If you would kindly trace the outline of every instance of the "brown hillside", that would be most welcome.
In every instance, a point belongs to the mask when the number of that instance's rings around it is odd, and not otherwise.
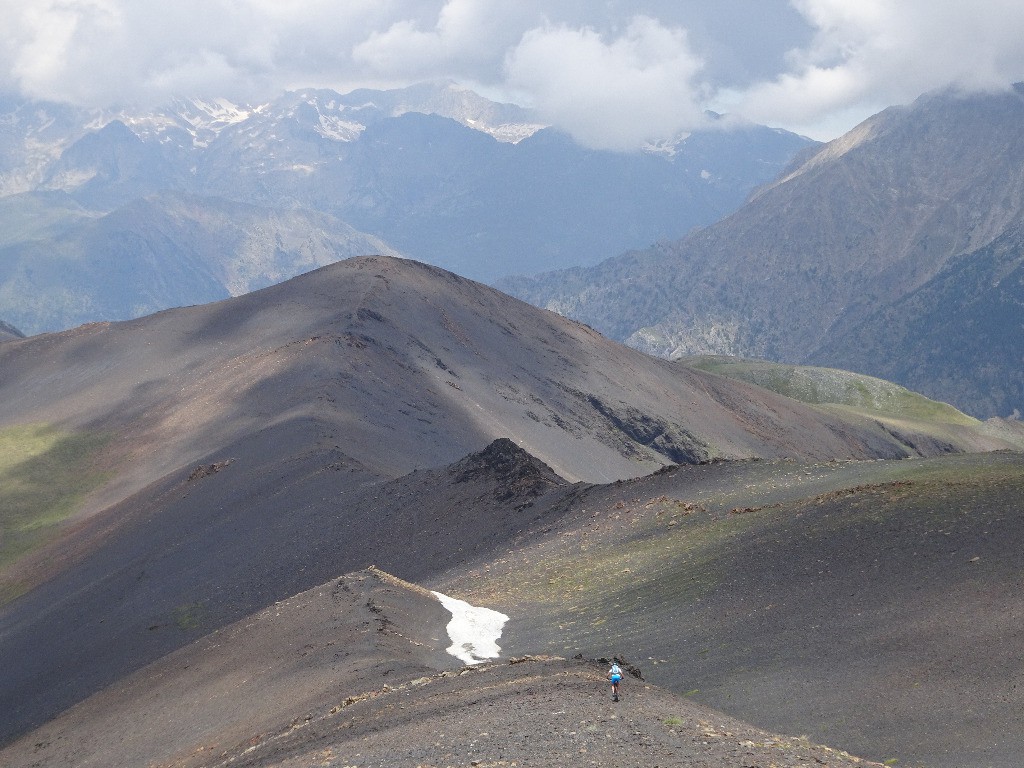
[[[672,462],[745,457],[853,458],[909,456],[916,451],[871,423],[847,423],[755,388],[724,383],[641,354],[606,339],[585,326],[536,309],[479,284],[412,261],[376,257],[344,261],[259,292],[213,304],[164,312],[131,322],[92,325],[6,344],[0,350],[0,425],[41,423],[114,435],[100,461],[112,479],[83,506],[83,514],[99,510],[188,465],[220,460],[226,448],[274,431],[280,458],[297,457],[312,441],[381,477],[395,477],[417,468],[447,464],[499,437],[510,437],[569,480],[605,481],[640,475]]]

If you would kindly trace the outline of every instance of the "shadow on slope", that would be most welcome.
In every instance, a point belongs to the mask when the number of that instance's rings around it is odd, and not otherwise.
[[[115,765],[210,765],[241,744],[257,744],[268,734],[309,719],[355,695],[462,665],[444,650],[450,641],[445,628],[451,616],[430,593],[371,567],[342,577],[279,602],[203,638],[121,680],[0,753],[5,763],[36,766]]]
[[[508,436],[569,480],[605,481],[641,475],[666,464],[722,457],[871,458],[999,447],[999,440],[964,434],[930,442],[855,415],[824,413],[745,384],[729,382],[646,356],[602,338],[592,330],[435,268],[396,259],[365,258],[337,264],[267,290],[212,305],[170,311],[132,322],[95,325],[0,346],[0,424],[40,422],[113,435],[99,462],[111,478],[77,512],[85,516],[113,505],[166,476],[202,461],[216,460],[262,430],[288,423],[316,422],[316,445],[335,446],[372,473],[392,479],[416,468],[449,463],[498,437]]]
[[[7,740],[147,663],[245,615],[343,573],[376,563],[404,578],[420,581],[439,571],[500,550],[543,514],[531,508],[537,496],[566,484],[549,469],[505,439],[448,468],[418,472],[384,483],[335,447],[318,445],[315,421],[268,430],[227,452],[171,477],[76,529],[71,536],[42,550],[32,564],[45,572],[31,575],[43,584],[6,607],[0,622],[0,686],[0,739]]]

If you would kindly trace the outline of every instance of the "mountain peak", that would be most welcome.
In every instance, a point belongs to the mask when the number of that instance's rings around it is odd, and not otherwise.
[[[467,456],[452,467],[455,483],[464,483],[485,478],[492,482],[497,480],[496,497],[502,499],[517,497],[533,497],[542,495],[548,491],[566,485],[565,480],[555,473],[549,466],[514,443],[511,439],[503,437],[495,440],[480,452]]]

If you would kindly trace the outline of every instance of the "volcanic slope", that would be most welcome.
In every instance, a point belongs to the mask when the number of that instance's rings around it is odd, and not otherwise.
[[[605,339],[592,330],[436,268],[393,258],[359,258],[318,270],[284,284],[212,305],[174,310],[130,322],[97,325],[0,344],[0,524],[2,528],[0,637],[0,741],[8,740],[141,666],[217,628],[336,576],[377,562],[401,577],[423,582],[439,571],[511,546],[528,522],[563,510],[537,508],[536,498],[569,482],[633,478],[672,463],[755,457],[805,459],[892,458],[1007,445],[969,425],[952,425],[939,436],[908,423],[898,429],[862,415],[832,414],[746,384],[655,359]],[[483,459],[464,459],[489,445]]]
[[[96,694],[0,753],[15,765],[68,766],[90,759],[102,764],[300,766],[460,764],[638,764],[858,765],[839,747],[894,764],[939,768],[1018,765],[1022,700],[1015,686],[1019,649],[1021,519],[1016,504],[1024,488],[1024,458],[1012,453],[944,457],[917,461],[817,463],[751,461],[668,468],[649,477],[599,486],[559,486],[536,461],[503,441],[448,468],[443,482],[477,482],[469,498],[504,500],[506,510],[532,510],[506,552],[478,551],[426,585],[510,614],[500,642],[508,661],[459,674],[443,651],[445,617],[420,589],[371,569],[326,583],[212,634]],[[547,658],[543,654],[627,656],[644,679],[627,676],[620,705],[609,703],[601,665]],[[508,492],[532,487],[532,506]],[[800,740],[773,735],[769,732],[810,734]],[[471,515],[455,524],[467,531]]]
[[[807,740],[775,736],[631,677],[623,702],[609,702],[601,662],[539,657],[519,657],[468,668],[446,651],[449,614],[431,592],[372,567],[336,579],[271,606],[171,654],[96,695],[1,752],[5,764],[39,768],[65,768],[84,764],[171,766],[254,766],[577,765],[654,765],[701,766],[741,759],[745,765],[823,765],[836,767],[870,764]]]
[[[827,462],[748,461],[668,468],[645,478],[571,489],[554,502],[566,511],[502,557],[442,576],[433,588],[509,614],[503,642],[506,652],[625,657],[642,667],[645,679],[765,729],[800,735],[873,759],[918,768],[1014,768],[1024,753],[1024,691],[1019,684],[1024,610],[1024,453],[1002,452],[889,462]]]
[[[235,489],[226,509],[274,476],[281,488],[331,467],[339,484],[347,487],[451,462],[501,437],[510,438],[568,480],[605,481],[644,474],[666,464],[722,458],[893,458],[954,450],[984,450],[1007,446],[969,425],[954,425],[937,437],[912,425],[893,429],[874,418],[826,413],[763,390],[649,357],[607,340],[590,329],[441,270],[405,260],[378,257],[348,260],[265,290],[215,304],[169,311],[131,322],[92,325],[4,344],[0,349],[0,436],[29,431],[37,451],[11,466],[18,480],[4,506],[19,509],[17,521],[6,520],[3,561],[35,547],[62,517],[86,518],[140,493],[153,483],[172,483],[204,466],[210,474],[232,464],[218,482]],[[6,573],[5,592],[17,591]],[[19,573],[26,587],[38,579]]]
[[[504,551],[532,523],[547,519],[532,508],[535,498],[567,484],[547,467],[504,438],[445,468],[418,471],[392,481],[368,482],[366,474],[314,461],[266,462],[250,473],[234,461],[220,469],[208,464],[170,479],[86,522],[38,553],[45,581],[0,612],[0,743],[42,722],[135,669],[218,628],[338,575],[376,563],[406,578],[420,580],[473,558]]]

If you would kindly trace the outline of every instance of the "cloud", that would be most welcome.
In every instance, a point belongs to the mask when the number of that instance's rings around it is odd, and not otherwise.
[[[702,93],[696,79],[703,62],[691,52],[684,29],[666,27],[654,19],[638,15],[619,36],[609,39],[589,28],[573,29],[563,25],[529,30],[508,56],[506,67],[508,85],[530,95],[542,116],[571,133],[579,142],[595,148],[634,149],[647,140],[663,139],[703,123]]]
[[[116,35],[122,22],[116,6],[103,0],[83,0],[82,2],[62,4],[49,2],[16,4],[5,13],[4,66],[8,88],[15,85],[31,93],[47,90],[47,86],[65,75],[70,65],[76,64],[75,48],[79,41],[89,44],[95,44],[112,35]]]
[[[331,0],[95,0],[0,0],[7,6],[0,86],[34,97],[98,106],[128,103],[156,105],[175,95],[221,96],[238,101],[266,100],[286,88],[321,86],[345,90],[357,87],[396,87],[430,79],[448,78],[483,86],[492,94],[515,91],[535,102],[549,118],[591,146],[634,148],[645,138],[662,138],[694,125],[701,117],[696,76],[703,64],[691,51],[685,30],[644,15],[626,16],[613,2],[602,7],[576,0],[508,2],[501,0],[350,0],[340,4]],[[658,1],[639,4],[657,10]]]
[[[1024,77],[1024,4],[1017,0],[758,0],[755,14],[750,0],[516,0],[173,0],[0,0],[0,91],[94,106],[158,105],[174,95],[220,96],[237,101],[263,101],[289,88],[324,87],[345,91],[358,87],[399,87],[429,79],[456,79],[496,97],[529,99],[553,122],[592,146],[627,148],[647,138],[665,138],[699,124],[704,106],[826,138],[884,107],[941,87],[1000,88]]]
[[[353,61],[380,76],[407,78],[412,75],[423,79],[461,75],[476,80],[493,78],[499,74],[504,51],[518,40],[524,23],[536,16],[527,3],[509,3],[504,0],[450,0],[442,6],[433,24],[423,25],[412,19],[399,20],[384,31],[371,33],[366,40],[353,48]]]
[[[330,82],[362,84],[364,74],[352,65],[351,51],[370,31],[391,23],[401,3],[381,3],[376,0],[347,0],[343,5],[329,0],[153,0],[0,0],[4,8],[3,50],[0,54],[0,86],[33,97],[97,106],[129,102],[156,104],[173,95],[219,95],[238,100],[267,98],[285,88]],[[410,1],[404,5],[425,7]]]
[[[816,31],[809,46],[789,52],[789,70],[746,90],[734,98],[735,108],[754,120],[778,124],[811,126],[839,113],[863,112],[863,117],[894,103],[907,103],[926,91],[950,87],[966,90],[999,90],[1024,77],[1024,47],[1020,43],[1024,29],[1024,5],[1017,0],[989,0],[977,3],[930,0],[858,0],[857,4],[839,0],[793,0],[793,5]]]

